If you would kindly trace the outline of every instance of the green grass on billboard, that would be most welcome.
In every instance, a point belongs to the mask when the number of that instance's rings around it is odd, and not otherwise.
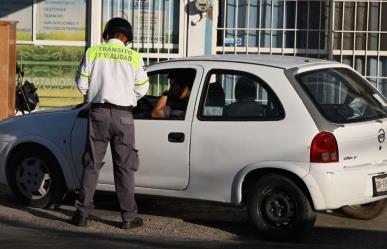
[[[16,34],[17,40],[20,41],[32,41],[32,33],[30,32],[20,32],[19,30]]]
[[[75,105],[83,102],[83,95],[76,88],[68,89],[49,89],[39,88],[38,91],[38,95],[40,99],[40,108],[55,107],[65,106],[70,105]]]
[[[74,78],[78,66],[82,58],[85,48],[83,47],[76,47],[54,46],[41,47],[30,45],[17,45],[17,62],[19,65],[24,64],[24,69],[25,79],[34,83],[38,89],[38,94],[40,98],[40,108],[55,107],[78,104],[83,102],[83,97],[75,86]]]
[[[54,32],[46,33],[38,33],[36,34],[36,38],[39,40],[53,40],[72,41],[85,41],[85,31],[70,31],[72,32],[66,31],[52,31]]]

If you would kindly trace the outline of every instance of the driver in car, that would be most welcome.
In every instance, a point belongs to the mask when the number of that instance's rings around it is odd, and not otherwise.
[[[178,72],[174,72],[169,74],[170,84],[169,90],[164,91],[160,97],[152,110],[151,115],[154,118],[163,118],[180,119],[184,119],[185,112],[187,107],[189,98],[191,91],[193,81],[193,77],[189,76],[189,72],[180,71]]]

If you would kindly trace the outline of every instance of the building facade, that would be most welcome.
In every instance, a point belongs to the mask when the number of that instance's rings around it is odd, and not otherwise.
[[[350,65],[358,71],[369,80],[386,96],[387,92],[387,1],[345,1],[341,0],[321,1],[260,1],[228,0],[219,2],[219,13],[217,29],[217,42],[216,53],[263,53],[302,56],[334,60]]]
[[[194,55],[236,53],[265,54],[275,54],[310,57],[334,60],[345,63],[353,67],[368,79],[387,97],[387,1],[375,0],[360,1],[338,0],[317,1],[313,0],[211,0],[209,9],[202,13],[196,9],[194,0],[35,0],[0,0],[0,19],[19,21],[18,26],[17,56],[19,64],[24,64],[27,78],[38,84],[42,107],[70,104],[81,102],[82,98],[74,87],[73,75],[86,47],[100,43],[103,26],[112,17],[118,16],[126,18],[133,24],[134,40],[131,46],[142,53],[147,64],[169,59]]]

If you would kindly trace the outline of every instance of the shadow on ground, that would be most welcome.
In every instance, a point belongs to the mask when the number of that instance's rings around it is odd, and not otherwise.
[[[13,229],[20,229],[24,230],[23,240],[17,241],[18,248],[26,246],[31,249],[35,243],[37,248],[47,248],[53,245],[54,241],[45,241],[47,237],[53,237],[60,238],[57,242],[65,248],[87,248],[80,246],[86,243],[88,248],[183,248],[187,249],[194,248],[278,248],[282,249],[289,248],[362,248],[383,249],[387,248],[387,232],[381,231],[316,227],[304,234],[300,241],[289,243],[268,242],[262,239],[248,223],[244,209],[192,201],[138,196],[138,202],[140,209],[138,213],[161,216],[179,218],[191,223],[215,228],[235,234],[238,239],[230,241],[221,241],[181,240],[177,238],[163,238],[151,236],[143,236],[111,234],[100,234],[80,232],[65,232],[58,229],[43,228],[35,225],[18,221],[6,220],[0,220],[0,227],[7,227],[7,231],[0,231],[0,242],[3,248],[12,248],[13,238],[18,235],[11,233]],[[26,208],[18,205],[10,195],[2,195],[0,199],[0,205],[18,209],[39,217],[67,222],[68,220],[59,218],[46,212],[47,210]],[[95,203],[98,209],[117,211],[117,201],[114,195],[105,193],[97,193]],[[53,212],[60,212],[70,217],[73,213],[67,209],[59,208]],[[64,200],[64,205],[72,205],[74,200],[73,196]],[[114,222],[95,217],[98,221],[115,226]]]

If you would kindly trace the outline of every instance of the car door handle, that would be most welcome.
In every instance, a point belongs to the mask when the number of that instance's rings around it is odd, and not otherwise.
[[[184,142],[185,138],[185,134],[180,132],[173,132],[168,134],[168,141],[172,143],[180,143]]]

